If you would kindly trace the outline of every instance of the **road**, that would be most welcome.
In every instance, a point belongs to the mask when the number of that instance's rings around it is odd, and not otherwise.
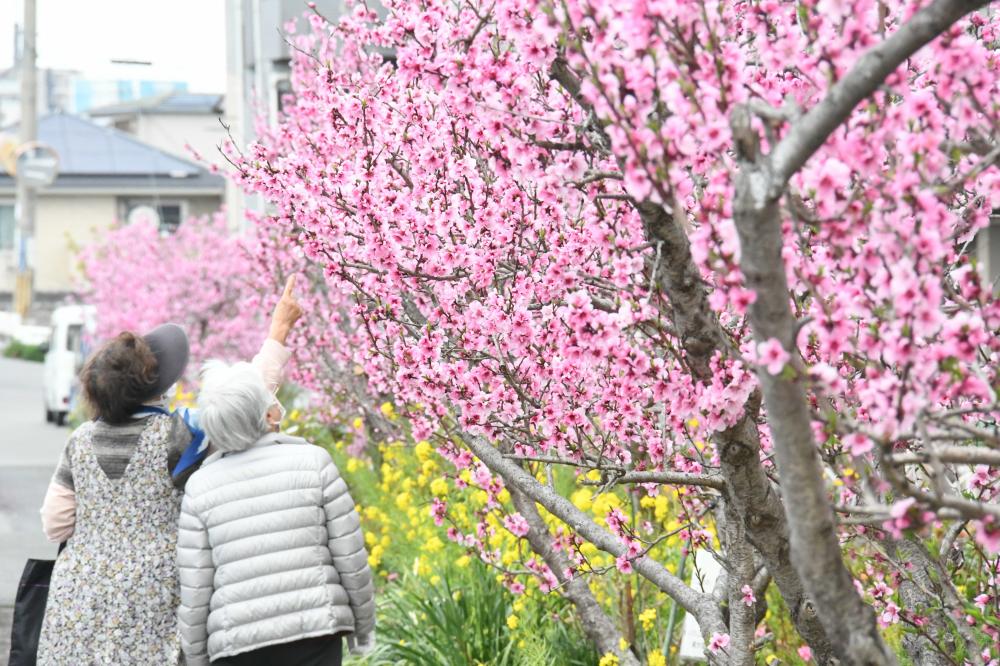
[[[38,510],[42,502],[47,485],[69,433],[69,428],[60,428],[45,422],[42,398],[42,364],[4,358],[0,357],[0,663],[6,664],[9,647],[9,606],[13,604],[18,581],[26,558],[53,558],[56,547],[47,542],[41,532]]]

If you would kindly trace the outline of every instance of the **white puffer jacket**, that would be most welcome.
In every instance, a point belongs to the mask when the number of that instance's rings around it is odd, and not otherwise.
[[[178,543],[181,601],[178,616],[183,648],[190,666],[202,666],[216,659],[295,640],[339,633],[353,633],[351,642],[367,643],[374,629],[374,590],[358,514],[347,487],[327,451],[297,438],[277,433],[267,435],[244,452],[212,455],[188,481],[183,501]]]

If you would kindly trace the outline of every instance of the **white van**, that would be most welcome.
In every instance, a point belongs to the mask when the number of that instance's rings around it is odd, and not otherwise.
[[[56,308],[51,317],[51,335],[46,347],[44,366],[44,397],[46,420],[63,426],[67,414],[73,409],[79,387],[77,375],[88,353],[88,340],[93,338],[96,311],[93,306],[75,305]]]

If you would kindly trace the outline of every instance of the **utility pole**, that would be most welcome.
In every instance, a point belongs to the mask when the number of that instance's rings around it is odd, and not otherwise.
[[[33,296],[33,262],[36,202],[36,190],[29,186],[19,168],[16,180],[16,203],[15,207],[18,266],[15,290],[15,311],[25,317],[31,305]],[[33,143],[37,138],[36,0],[22,0],[24,9],[22,38],[23,47],[20,65],[21,88],[19,138],[22,147]]]

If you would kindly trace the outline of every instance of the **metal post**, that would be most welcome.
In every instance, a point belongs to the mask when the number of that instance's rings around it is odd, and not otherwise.
[[[234,142],[242,150],[246,143],[248,81],[246,25],[246,12],[243,0],[226,0],[227,36],[227,82],[225,102],[225,118]],[[243,231],[246,225],[245,210],[245,196],[241,187],[226,178],[225,193],[225,201],[228,223],[230,231]]]
[[[33,294],[34,243],[36,203],[36,191],[30,188],[19,172],[16,181],[16,203],[15,208],[18,263],[18,270],[15,291],[15,311],[25,318],[32,302]],[[21,60],[21,109],[19,127],[19,139],[22,146],[36,140],[37,136],[36,0],[22,0],[24,6],[23,29],[23,50]]]

